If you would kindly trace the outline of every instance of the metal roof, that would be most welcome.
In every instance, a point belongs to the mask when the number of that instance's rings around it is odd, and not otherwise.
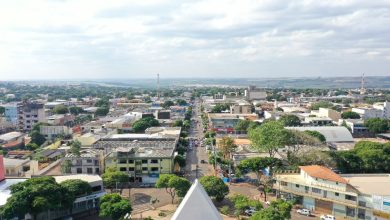
[[[326,142],[354,142],[353,138],[351,134],[347,128],[343,126],[314,126],[310,127],[286,127],[286,129],[304,131],[308,130],[317,131],[321,133],[326,138]]]

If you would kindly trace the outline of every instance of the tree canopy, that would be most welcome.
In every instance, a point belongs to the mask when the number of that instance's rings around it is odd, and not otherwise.
[[[311,110],[319,110],[319,108],[330,108],[334,105],[333,104],[327,101],[318,101],[320,102],[313,103],[311,106]]]
[[[170,100],[165,101],[162,105],[162,107],[166,109],[170,107],[170,106],[174,106],[174,102]]]
[[[62,105],[57,105],[53,108],[53,112],[56,114],[65,114],[69,112],[68,108],[66,106]]]
[[[138,120],[134,122],[132,127],[134,132],[136,133],[140,133],[144,132],[147,128],[155,126],[158,126],[159,124],[158,120],[155,119],[151,117],[147,117]]]
[[[326,139],[324,135],[317,131],[310,130],[307,130],[303,132],[313,137],[317,138],[320,142],[325,143],[326,141]]]
[[[217,104],[212,108],[211,113],[222,113],[220,112],[228,110],[230,109],[230,105],[228,104]]]
[[[81,142],[77,140],[73,141],[70,147],[70,152],[75,155],[78,156],[80,156],[81,146]]]
[[[180,197],[184,197],[191,185],[191,184],[187,179],[180,177],[177,176],[173,174],[161,174],[155,185],[158,188],[165,188],[166,192],[171,196],[171,199],[172,205],[176,196],[176,195]]]
[[[97,108],[97,109],[95,113],[96,116],[106,116],[108,114],[109,110],[109,108],[107,107],[101,107]]]
[[[88,182],[78,179],[73,179],[69,180],[66,180],[60,183],[61,186],[65,187],[68,191],[70,193],[76,198],[76,197],[80,197],[86,195],[88,195],[92,193],[92,189]]]
[[[370,132],[377,133],[382,133],[387,131],[388,129],[389,131],[389,121],[385,119],[377,118],[371,118],[366,120],[365,119],[364,125],[367,127]]]
[[[231,154],[232,153],[236,151],[237,145],[235,143],[233,138],[231,137],[225,136],[219,141],[218,146],[219,150],[223,153],[225,159],[229,158],[230,160]]]
[[[341,118],[346,119],[360,119],[360,115],[358,113],[350,111],[346,111],[348,112],[344,112],[341,114]]]
[[[284,126],[300,126],[301,124],[301,122],[298,116],[294,115],[290,115],[286,114],[288,115],[282,115],[279,120]]]
[[[117,185],[117,183],[121,184],[125,183],[129,181],[129,178],[127,174],[123,172],[119,171],[114,168],[107,168],[102,176],[103,182],[105,187],[108,188],[115,188]]]
[[[62,208],[66,209],[71,208],[76,197],[65,187],[57,183],[53,177],[47,176],[43,177],[32,178],[23,182],[15,184],[10,187],[11,191],[11,196],[1,210],[1,215],[3,218],[10,219],[14,217],[18,217],[23,216],[28,213],[32,214],[34,217],[41,212],[46,211],[50,209]]]
[[[274,156],[278,149],[285,146],[288,142],[288,132],[280,122],[276,121],[271,121],[264,123],[259,127],[249,130],[249,138],[251,141],[251,147],[261,152],[265,152],[269,153],[270,157],[274,157]]]
[[[269,207],[261,210],[249,218],[251,220],[270,220],[268,219],[277,220],[282,220],[289,219],[291,218],[291,214],[292,204],[289,202],[278,199],[279,200],[272,201]]]
[[[205,189],[209,196],[214,198],[217,200],[215,201],[221,202],[229,192],[229,187],[224,183],[222,179],[215,176],[202,176],[199,181]]]
[[[233,196],[229,199],[233,202],[234,206],[234,207],[239,214],[241,214],[247,209],[251,207],[252,207],[257,211],[261,210],[263,207],[262,203],[260,201],[256,200],[249,199],[248,197],[243,195],[238,194]]]
[[[101,197],[100,200],[100,205],[99,216],[102,217],[108,217],[112,219],[113,220],[118,220],[123,218],[126,214],[131,213],[132,209],[131,205],[129,201],[123,198],[118,194],[114,193],[115,194],[107,194]]]

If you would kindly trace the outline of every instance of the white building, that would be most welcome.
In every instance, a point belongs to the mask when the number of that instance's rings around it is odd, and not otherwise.
[[[352,108],[352,111],[358,113],[361,117],[363,119],[378,118],[389,119],[390,117],[390,102],[385,101],[387,102],[374,104],[372,108]]]

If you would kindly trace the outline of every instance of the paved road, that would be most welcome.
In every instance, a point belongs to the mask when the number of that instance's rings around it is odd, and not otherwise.
[[[201,160],[208,161],[208,155],[205,147],[201,147],[200,145],[196,146],[194,142],[195,141],[191,141],[190,145],[192,149],[187,152],[187,164],[186,168],[187,172],[187,178],[193,182],[197,178],[202,177],[200,176],[211,174],[212,170],[209,165],[201,162]],[[199,117],[201,115],[200,106],[200,102],[196,99],[193,109],[193,113],[191,122],[191,126],[189,134],[189,138],[192,140],[198,140],[199,142],[204,139],[201,120]]]

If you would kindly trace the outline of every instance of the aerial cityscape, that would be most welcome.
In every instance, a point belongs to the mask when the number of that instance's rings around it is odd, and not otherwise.
[[[244,0],[154,1],[46,0],[29,1],[18,0],[1,3],[0,12],[0,220],[111,220],[231,220],[235,219],[256,220],[340,220],[390,220],[390,1],[326,0],[322,1],[306,0]]]

